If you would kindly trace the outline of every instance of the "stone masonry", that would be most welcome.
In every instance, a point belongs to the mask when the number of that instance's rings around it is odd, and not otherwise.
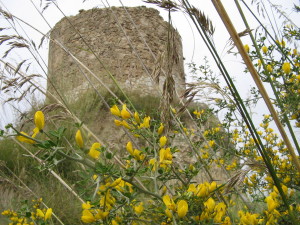
[[[61,43],[77,58],[90,69],[107,85],[112,88],[116,87],[109,75],[110,73],[125,92],[136,92],[141,95],[159,95],[158,86],[162,87],[164,79],[163,71],[167,71],[167,63],[154,58],[159,58],[167,52],[168,34],[169,23],[165,22],[157,10],[152,8],[140,7],[126,8],[127,12],[123,8],[112,7],[111,9],[93,9],[85,11],[83,9],[78,15],[65,18],[57,23],[51,32],[51,38],[57,40]],[[84,76],[82,72],[86,73],[94,84],[101,90],[104,90],[96,79],[92,78],[88,72],[78,66],[70,56],[60,47],[52,41],[50,41],[49,54],[49,79],[54,86],[58,89],[59,93],[63,93],[68,102],[74,101],[82,94],[92,87]],[[177,31],[171,28],[175,38],[173,38],[176,48],[178,59],[172,68],[172,75],[176,85],[176,91],[180,95],[184,92],[185,88],[184,84],[185,82],[182,51],[181,39]],[[158,85],[152,79],[155,68],[158,64],[162,64],[162,70]],[[55,93],[52,85],[48,81],[48,91]],[[144,43],[147,43],[152,52],[152,54]],[[92,49],[96,55],[93,54],[90,49]],[[131,22],[134,21],[135,25]],[[83,40],[80,35],[85,39]],[[89,47],[85,44],[88,43]]]

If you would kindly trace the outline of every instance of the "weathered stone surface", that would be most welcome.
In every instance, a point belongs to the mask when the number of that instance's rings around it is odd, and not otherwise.
[[[159,95],[158,86],[148,74],[152,74],[157,64],[155,59],[167,52],[168,32],[169,24],[162,19],[157,10],[150,8],[142,7],[126,8],[127,12],[123,8],[118,8],[114,7],[110,9],[93,9],[86,11],[81,11],[78,15],[65,18],[56,24],[51,33],[51,38],[57,40],[65,46],[74,55],[90,69],[108,86],[114,87],[115,85],[109,75],[108,71],[112,74],[118,83],[125,91],[130,92],[134,91],[144,96],[149,95]],[[60,47],[51,40],[49,50],[49,73],[48,91],[55,92],[51,83],[57,88],[59,92],[64,94],[68,102],[76,101],[81,94],[92,87],[91,86],[74,60]],[[185,82],[181,41],[179,34],[171,27],[175,38],[174,41],[179,63],[174,64],[172,68],[172,75],[176,84],[176,91],[181,95],[185,89]],[[83,70],[100,90],[103,90],[98,81],[90,76],[85,70]],[[161,75],[159,85],[161,89],[165,77]],[[168,70],[166,61],[162,66],[163,71]],[[150,48],[152,53],[145,44],[144,39]],[[96,56],[90,51],[93,50]],[[122,30],[125,30],[126,36]],[[133,26],[132,19],[135,24]],[[89,47],[85,44],[88,43]]]

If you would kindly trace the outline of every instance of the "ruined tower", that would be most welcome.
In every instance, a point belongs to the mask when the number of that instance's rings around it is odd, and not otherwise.
[[[54,41],[50,41],[49,56],[49,73],[48,91],[56,93],[53,87],[57,88],[58,92],[65,96],[67,102],[71,102],[75,101],[88,90],[92,88],[91,82],[101,91],[105,89],[101,86],[98,79],[111,88],[117,87],[112,78],[113,77],[118,85],[129,95],[133,93],[144,96],[149,95],[159,95],[158,87],[162,87],[165,75],[168,70],[167,65],[167,54],[168,40],[172,45],[172,50],[176,55],[176,63],[172,63],[171,73],[176,85],[176,92],[180,95],[184,92],[185,88],[184,84],[185,82],[181,39],[178,33],[160,16],[158,11],[152,8],[141,7],[125,8],[111,7],[113,8],[97,9],[95,8],[87,11],[81,10],[78,15],[65,18],[56,24],[51,33],[51,38],[56,40],[64,46],[73,55],[92,71],[98,78],[93,77]],[[90,79],[91,83],[84,77],[86,76]],[[159,80],[158,84],[153,80]]]

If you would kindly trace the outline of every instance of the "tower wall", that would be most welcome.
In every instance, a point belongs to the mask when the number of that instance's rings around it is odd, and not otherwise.
[[[86,11],[82,10],[78,15],[65,18],[56,24],[51,33],[51,38],[57,40],[65,46],[69,51],[92,71],[108,86],[112,88],[116,86],[108,74],[110,74],[114,77],[120,87],[126,92],[133,92],[143,96],[148,95],[155,95],[159,96],[158,86],[161,90],[164,79],[164,72],[167,72],[167,48],[169,23],[165,22],[157,10],[151,8],[141,7],[126,8],[127,12],[123,8],[112,7],[111,9],[93,9]],[[99,82],[83,69],[79,67],[69,55],[58,45],[51,41],[49,51],[49,73],[48,91],[55,93],[53,86],[64,95],[68,102],[76,100],[81,95],[92,87],[82,73],[85,72],[100,91],[103,90]],[[172,49],[176,54],[176,63],[172,63],[172,69],[171,73],[175,81],[177,94],[181,95],[185,89],[185,82],[181,39],[177,31],[171,28],[174,38],[169,38],[173,44]],[[153,82],[154,75],[161,66],[160,74],[158,83]],[[147,43],[152,52],[151,53],[145,43]],[[164,58],[164,63],[159,59]],[[90,51],[93,50],[96,56]],[[131,17],[128,16],[127,11]],[[134,21],[135,25],[131,22]],[[85,44],[88,43],[89,47]]]

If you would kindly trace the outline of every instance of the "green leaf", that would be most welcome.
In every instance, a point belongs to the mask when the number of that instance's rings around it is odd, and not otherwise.
[[[58,131],[59,135],[60,139],[61,138],[67,129],[64,127],[59,127]]]
[[[83,124],[83,122],[79,123],[75,123],[75,127],[78,128],[80,128]]]
[[[158,169],[158,173],[161,174],[163,174],[163,169]]]
[[[41,148],[47,149],[51,149],[49,148],[56,146],[54,142],[50,140],[47,140],[43,142],[36,145],[37,146]]]
[[[108,152],[106,154],[106,158],[108,159],[112,159],[112,154]]]
[[[49,135],[50,134],[55,137],[59,138],[60,137],[58,132],[56,131],[49,131]]]

